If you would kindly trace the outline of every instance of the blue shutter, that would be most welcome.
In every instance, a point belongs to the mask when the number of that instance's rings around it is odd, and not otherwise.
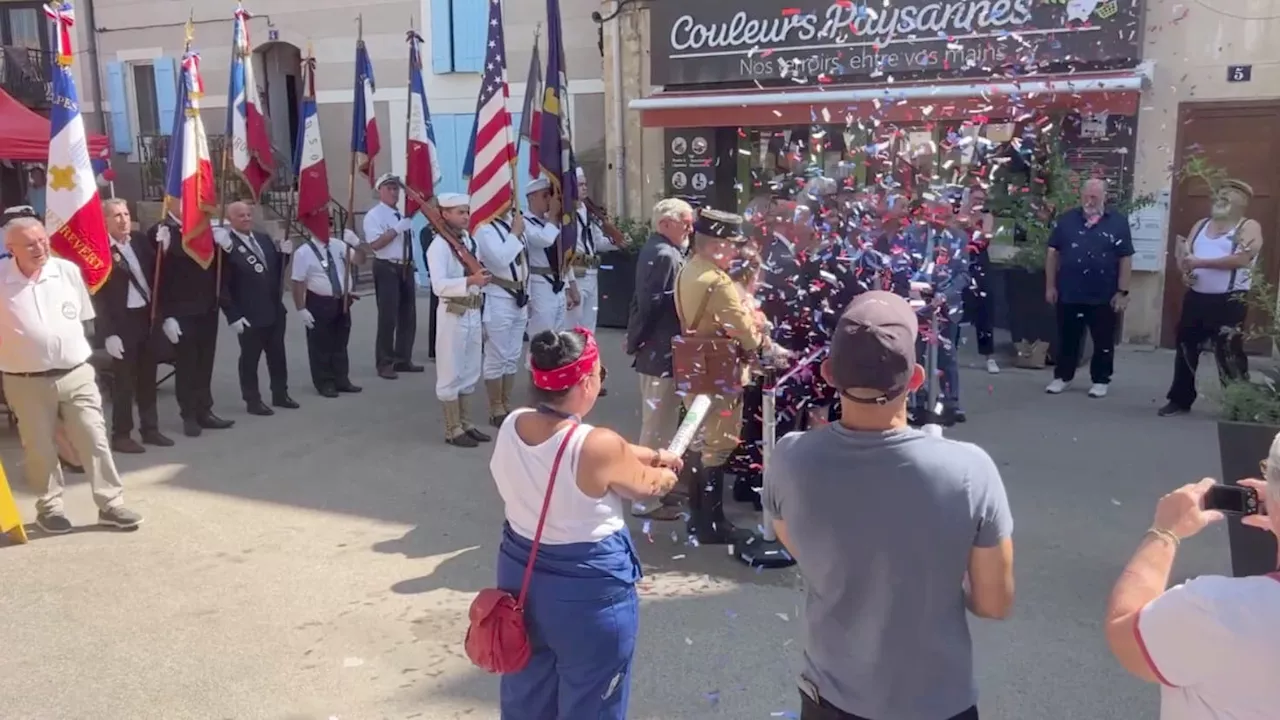
[[[468,152],[471,148],[471,141],[474,133],[476,117],[473,113],[455,115],[454,136],[458,154],[458,170],[456,174],[458,185],[456,192],[467,193],[469,183],[461,177],[461,168],[466,166]]]
[[[113,153],[130,154],[133,150],[133,135],[129,120],[127,95],[124,77],[124,64],[120,62],[108,62],[107,67],[107,91],[110,108],[111,131],[110,136]]]
[[[453,18],[454,71],[459,72],[482,72],[486,52],[488,13],[488,0],[452,0]]]
[[[446,74],[454,71],[453,57],[453,19],[451,7],[453,0],[430,0],[431,22],[431,41],[432,71],[437,74]]]
[[[433,114],[433,121],[437,142],[437,148],[440,152],[440,161],[442,176],[439,192],[460,192],[462,166],[460,155],[465,151],[465,147],[461,150],[457,147],[455,128],[459,116],[450,114]]]
[[[173,57],[160,57],[153,61],[155,83],[156,101],[159,118],[159,129],[162,134],[171,135],[178,109],[176,63]]]

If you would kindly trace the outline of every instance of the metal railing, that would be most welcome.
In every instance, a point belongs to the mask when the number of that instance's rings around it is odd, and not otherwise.
[[[1,46],[0,51],[0,87],[17,101],[29,107],[48,107],[52,99],[51,72],[55,54],[36,48]]]

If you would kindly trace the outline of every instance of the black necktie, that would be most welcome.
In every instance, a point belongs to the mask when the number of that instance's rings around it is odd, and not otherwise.
[[[342,295],[341,286],[341,282],[338,275],[334,258],[329,247],[326,243],[325,252],[328,261],[325,267],[334,297],[339,297]]]

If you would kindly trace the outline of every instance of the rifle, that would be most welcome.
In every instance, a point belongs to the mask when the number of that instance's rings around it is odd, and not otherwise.
[[[444,220],[439,207],[425,198],[419,193],[406,185],[402,185],[406,194],[418,204],[420,209],[434,230],[449,243],[454,254],[463,265],[467,273],[472,275],[486,271],[478,259],[470,252]]]
[[[587,195],[581,199],[588,214],[600,223],[605,234],[616,248],[622,248],[629,244],[629,240],[610,220],[605,210],[598,205]]]

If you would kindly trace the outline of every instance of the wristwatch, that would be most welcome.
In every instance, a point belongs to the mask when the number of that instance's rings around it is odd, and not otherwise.
[[[1125,290],[1121,289],[1123,290],[1118,290],[1118,293],[1123,296],[1128,297],[1130,293],[1128,290]]]

